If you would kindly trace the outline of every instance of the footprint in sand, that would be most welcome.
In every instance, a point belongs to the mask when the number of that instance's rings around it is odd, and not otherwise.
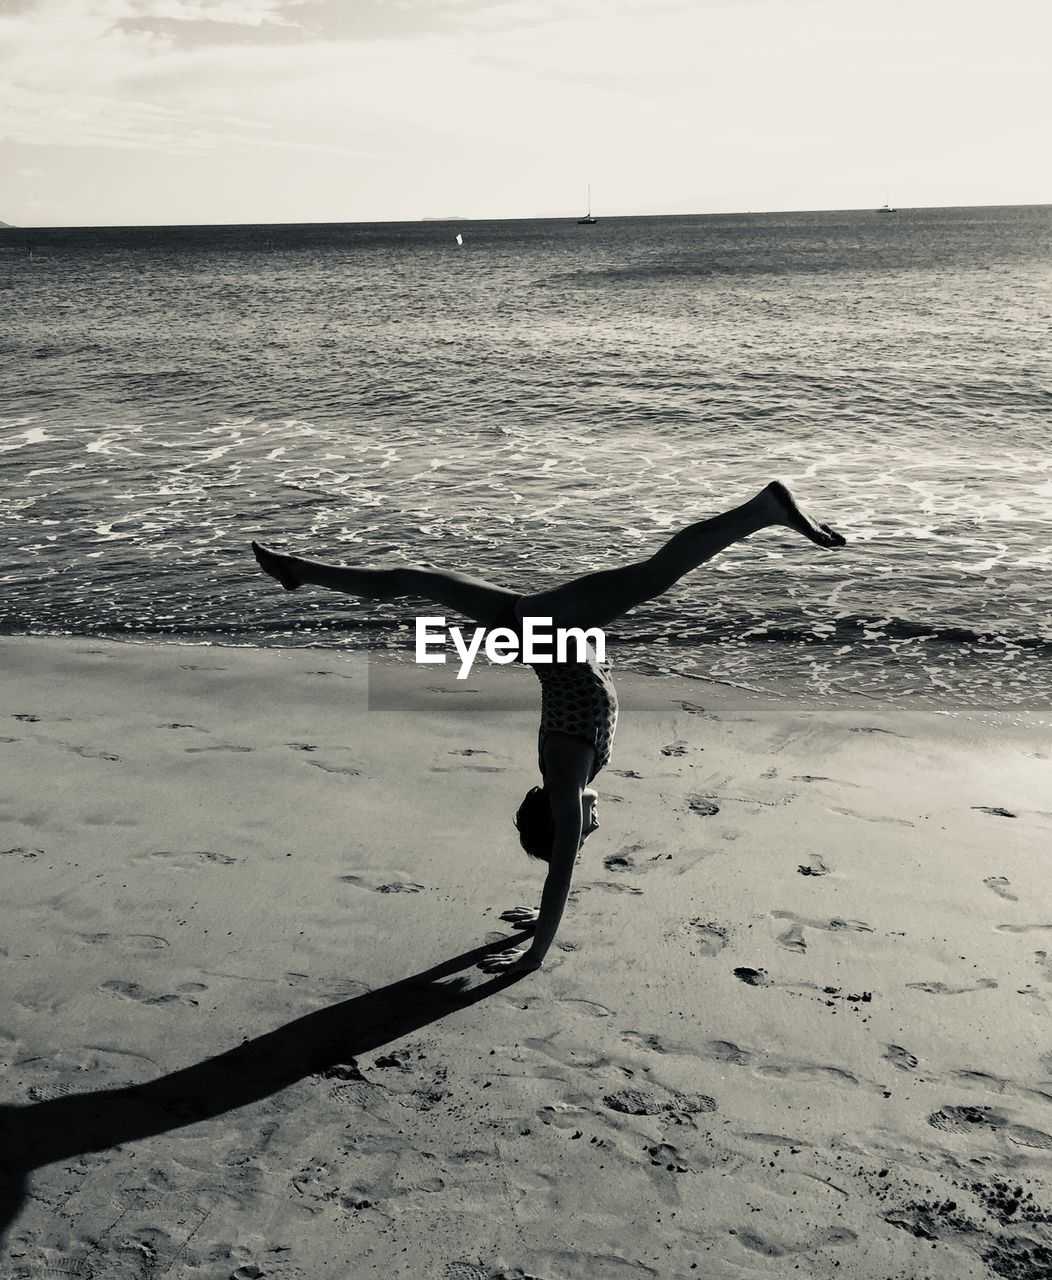
[[[690,1172],[690,1168],[684,1161],[677,1147],[668,1143],[658,1143],[646,1148],[652,1166],[662,1168],[669,1172],[680,1173]]]
[[[209,752],[232,753],[249,753],[255,749],[251,747],[229,744],[221,744],[219,745],[214,745],[184,748],[185,753],[204,753]]]
[[[610,1059],[602,1054],[591,1052],[583,1048],[578,1048],[571,1044],[563,1044],[556,1038],[559,1033],[553,1033],[545,1038],[530,1037],[523,1040],[523,1046],[531,1052],[541,1054],[563,1067],[579,1068],[589,1070],[610,1067]]]
[[[623,1089],[607,1095],[603,1098],[603,1103],[608,1109],[627,1115],[656,1115],[668,1110],[668,1103],[661,1101],[648,1092],[636,1089]]]
[[[159,950],[168,948],[171,944],[162,937],[154,935],[141,935],[137,934],[115,935],[104,932],[77,934],[76,936],[88,945],[104,945],[123,954],[128,954],[146,950]]]
[[[446,1264],[442,1274],[443,1280],[493,1280],[494,1273],[491,1268],[480,1266],[476,1264],[462,1261],[455,1261]]]
[[[752,1064],[757,1060],[757,1056],[752,1052],[742,1048],[733,1042],[714,1040],[707,1043],[704,1050],[704,1056],[713,1061],[739,1066],[747,1066]]]
[[[904,819],[882,815],[864,814],[848,808],[833,806],[829,806],[829,811],[838,814],[873,823],[913,827],[914,822]]]
[[[610,872],[645,872],[650,869],[648,865],[640,865],[636,860],[634,855],[639,854],[646,849],[646,845],[624,845],[614,854],[607,854],[603,860],[603,865]],[[665,855],[658,854],[645,861],[653,864]]]
[[[195,983],[182,984],[175,993],[153,996],[148,995],[138,983],[119,980],[109,980],[101,984],[101,989],[113,992],[117,996],[151,1006],[179,1003],[186,1003],[196,1007],[199,1002],[191,996],[207,990],[206,985]]]
[[[734,976],[747,985],[759,988],[778,988],[796,992],[818,992],[824,1004],[831,1006],[835,1000],[846,1000],[856,1007],[872,1002],[872,992],[865,992],[858,994],[843,994],[838,987],[828,986],[820,987],[817,983],[810,981],[789,982],[772,979],[764,969],[744,966],[733,969]]]
[[[123,762],[120,756],[114,753],[80,745],[52,740],[47,740],[54,742],[54,744],[79,756],[86,759],[95,759],[119,763]]]
[[[602,890],[608,892],[628,894],[638,896],[643,895],[643,890],[625,883],[605,881],[579,885],[571,891],[570,900],[575,902],[579,894],[592,890]]]
[[[53,1101],[80,1092],[74,1084],[49,1084],[31,1085],[26,1090],[27,1099],[34,1102],[46,1102]]]
[[[689,933],[697,954],[704,956],[713,956],[719,953],[728,945],[729,937],[729,929],[715,922],[698,919],[692,919],[685,927]]]
[[[1035,1150],[1052,1151],[1052,1135],[1025,1125],[1013,1125],[1009,1126],[1005,1132],[1009,1140],[1021,1145]]]
[[[950,995],[964,994],[984,989],[993,989],[998,987],[998,982],[991,978],[980,978],[973,986],[962,986],[949,984],[938,981],[910,983],[905,984],[906,988],[922,991],[929,994]]]
[[[792,950],[804,951],[807,947],[803,937],[803,928],[809,928],[832,932],[848,931],[853,932],[874,932],[873,927],[860,920],[848,920],[838,917],[823,919],[800,918],[794,913],[786,911],[771,911],[772,918],[790,920],[792,924],[785,934],[781,935],[778,940],[785,946]]]
[[[830,873],[830,869],[820,855],[814,854],[809,855],[807,864],[800,864],[797,869],[799,874],[807,876],[824,876]]]
[[[211,851],[148,851],[134,855],[133,860],[138,861],[157,859],[167,861],[169,865],[186,868],[202,864],[229,865],[236,863],[236,859],[222,853]]]
[[[556,1102],[547,1104],[540,1108],[539,1115],[541,1123],[561,1130],[578,1129],[579,1125],[591,1118],[591,1113],[587,1107],[570,1102]]]
[[[993,816],[997,816],[1007,818],[1016,818],[1016,814],[1000,806],[970,806],[973,810]]]
[[[790,1137],[785,1134],[778,1134],[759,1131],[750,1132],[742,1131],[739,1135],[746,1140],[761,1143],[772,1148],[800,1148],[811,1149],[813,1144],[798,1137]],[[775,1151],[776,1156],[779,1151]]]
[[[1020,934],[1030,932],[1052,930],[1052,923],[1033,923],[1020,925],[1012,924],[1005,924],[996,926],[996,931],[1000,932]]]
[[[892,731],[879,727],[871,726],[856,726],[849,729],[850,732],[865,734],[878,734],[882,735],[900,737],[905,736]]]
[[[1040,950],[1034,953],[1036,962],[1041,969],[1044,977],[1047,981],[1052,981],[1052,959],[1046,951]]]
[[[199,729],[192,724],[180,722],[166,722],[168,723],[159,724],[157,728],[168,730],[178,730],[191,729],[197,732],[208,732],[205,730]]]
[[[705,708],[697,704],[686,701],[680,701],[678,704],[683,711],[689,714],[703,716],[716,721],[720,718],[714,714],[707,712]]]
[[[11,717],[23,723],[38,723],[42,717],[38,715],[30,713],[16,713]]]
[[[430,772],[449,773],[471,772],[476,773],[495,773],[508,771],[507,767],[485,764],[466,763],[454,766],[431,766]]]
[[[661,748],[661,755],[668,757],[681,757],[686,755],[689,749],[688,744],[682,740],[676,740],[675,742],[666,745]]]
[[[340,766],[328,764],[322,761],[310,760],[307,763],[329,774],[349,776],[361,776],[361,770],[350,766]]]
[[[883,1215],[883,1220],[889,1224],[910,1234],[918,1239],[935,1241],[940,1238],[938,1217],[946,1212],[935,1206],[924,1204],[911,1204],[894,1209]]]
[[[0,857],[8,856],[25,858],[26,859],[35,859],[40,856],[43,856],[45,851],[43,849],[20,846],[0,851]]]
[[[297,750],[303,752],[315,752],[318,748],[316,745],[303,742],[289,742],[284,744],[291,749]]]
[[[821,1082],[858,1085],[860,1080],[852,1073],[842,1068],[814,1063],[786,1062],[769,1062],[756,1067],[755,1072],[756,1076],[782,1079],[792,1077]]]
[[[689,810],[699,816],[714,816],[720,812],[719,807],[711,798],[698,795],[692,795],[687,798],[687,803]]]
[[[1035,1150],[1052,1151],[1052,1135],[1026,1125],[1012,1123],[1004,1113],[994,1108],[983,1106],[946,1106],[928,1116],[928,1124],[941,1132],[970,1135],[981,1131],[996,1132],[1014,1143]]]
[[[640,780],[644,776],[634,769],[611,769],[607,771],[618,777]]]
[[[636,1049],[649,1052],[664,1053],[668,1052],[660,1037],[655,1034],[632,1031],[626,1031],[621,1036],[622,1041]]]
[[[1007,1116],[993,1108],[982,1106],[946,1106],[928,1116],[927,1121],[930,1126],[940,1131],[957,1134],[972,1133],[982,1129],[998,1130],[1006,1128],[1010,1123]]]
[[[580,1015],[592,1018],[605,1018],[611,1016],[612,1011],[604,1005],[586,999],[574,998],[560,999],[557,1003]]]
[[[900,1070],[909,1071],[916,1069],[918,1065],[918,1058],[900,1045],[888,1044],[882,1057]]]
[[[1045,1104],[1052,1102],[1052,1092],[1039,1088],[1033,1088],[987,1072],[973,1069],[961,1069],[949,1072],[950,1078],[965,1086],[979,1088],[985,1091],[1000,1094],[1013,1093],[1026,1097],[1033,1098]]]
[[[983,879],[983,884],[1003,899],[1010,901],[1018,901],[1017,897],[1011,890],[1009,881],[1004,876],[991,876]]]
[[[790,1243],[784,1240],[778,1241],[762,1235],[752,1228],[740,1229],[736,1232],[738,1241],[746,1248],[754,1252],[770,1258],[779,1258],[799,1254],[809,1254],[828,1247],[852,1243],[858,1239],[858,1235],[849,1228],[841,1226],[832,1226],[798,1242]]]
[[[736,977],[745,984],[756,987],[768,987],[774,985],[766,970],[742,966],[736,968],[732,971]]]
[[[339,882],[358,888],[387,893],[402,892],[420,892],[424,886],[403,882],[391,881],[378,884],[367,878],[353,874],[347,874],[337,877]]]
[[[682,1114],[693,1115],[712,1113],[718,1110],[717,1102],[710,1096],[702,1093],[683,1093],[675,1092],[671,1104],[671,1109]]]
[[[786,931],[777,937],[778,943],[786,949],[799,953],[806,952],[806,943],[802,926],[798,923],[793,923]]]

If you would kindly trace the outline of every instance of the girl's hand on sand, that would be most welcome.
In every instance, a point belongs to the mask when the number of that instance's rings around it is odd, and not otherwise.
[[[501,914],[500,919],[517,925],[524,930],[532,929],[536,924],[539,918],[539,910],[523,906],[519,906],[505,911]]]
[[[517,948],[513,948],[505,951],[488,955],[482,958],[478,963],[478,967],[485,972],[492,973],[508,973],[531,972],[540,968],[541,960],[531,957],[528,952]]]

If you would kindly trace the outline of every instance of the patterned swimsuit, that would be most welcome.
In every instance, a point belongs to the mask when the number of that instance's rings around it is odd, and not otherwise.
[[[599,663],[592,647],[588,646],[588,660],[530,664],[541,683],[542,702],[538,744],[540,771],[544,774],[543,752],[546,736],[550,733],[559,733],[584,740],[594,747],[595,757],[589,781],[593,779],[609,761],[618,712],[618,701],[607,663]],[[523,597],[517,597],[504,606],[489,628],[505,627],[515,632],[522,644],[521,620],[516,608]]]

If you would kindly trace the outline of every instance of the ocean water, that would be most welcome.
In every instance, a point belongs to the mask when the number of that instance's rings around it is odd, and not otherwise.
[[[695,675],[760,688],[953,706],[1047,707],[1052,679],[1050,369],[1052,206],[938,210],[604,219],[591,228],[561,221],[0,231],[0,630],[202,642],[411,649],[412,605],[373,605],[319,592],[283,593],[254,569],[249,539],[335,561],[447,564],[522,591],[647,555],[682,524],[737,504],[777,474],[851,542],[833,555],[779,530],[754,536],[610,630],[614,667]]]

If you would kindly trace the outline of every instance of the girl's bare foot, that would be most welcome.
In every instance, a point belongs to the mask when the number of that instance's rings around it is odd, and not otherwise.
[[[253,540],[251,544],[255,558],[263,571],[274,578],[287,590],[293,590],[302,585],[302,581],[297,574],[295,557],[287,556],[270,551]]]
[[[787,486],[780,481],[774,481],[766,486],[757,497],[770,511],[774,523],[781,524],[798,532],[820,547],[831,549],[846,546],[846,539],[827,524],[815,522],[802,511]]]

